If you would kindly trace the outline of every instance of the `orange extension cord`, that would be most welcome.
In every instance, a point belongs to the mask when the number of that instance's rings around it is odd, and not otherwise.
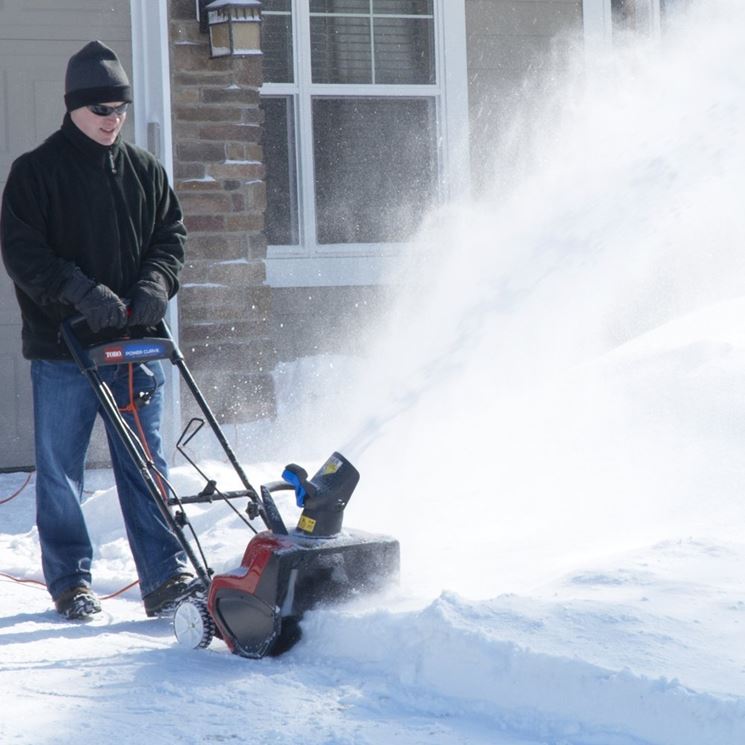
[[[28,475],[22,486],[15,492],[8,497],[0,500],[0,505],[3,505],[11,501],[15,498],[26,488],[30,481],[32,474],[30,471]]]

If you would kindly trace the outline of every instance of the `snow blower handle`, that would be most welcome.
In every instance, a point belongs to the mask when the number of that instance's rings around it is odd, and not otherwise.
[[[93,344],[92,346],[84,346],[81,336],[81,326],[88,327],[85,317],[80,314],[75,314],[62,321],[61,330],[62,336],[75,361],[82,370],[90,370],[103,366],[130,363],[140,363],[158,360],[175,360],[180,354],[164,322],[160,322],[154,327],[157,336],[132,335],[130,326],[122,335],[116,335],[110,340]]]
[[[153,327],[157,336],[141,336],[137,334],[131,335],[131,327],[127,331],[127,335],[88,347],[84,347],[78,335],[79,326],[86,321],[82,315],[75,314],[63,321],[61,328],[62,335],[76,363],[87,374],[93,374],[99,366],[133,363],[137,364],[157,360],[169,360],[177,369],[183,381],[186,385],[243,485],[247,495],[253,502],[262,507],[260,497],[249,481],[215,416],[187,366],[183,355],[177,345],[165,321],[161,321]],[[135,327],[139,330],[144,327]]]

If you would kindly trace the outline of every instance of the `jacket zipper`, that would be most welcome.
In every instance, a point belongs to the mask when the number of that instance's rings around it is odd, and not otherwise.
[[[113,152],[110,148],[108,151],[108,155],[110,168],[112,174],[115,175],[117,174],[117,171],[114,159]]]

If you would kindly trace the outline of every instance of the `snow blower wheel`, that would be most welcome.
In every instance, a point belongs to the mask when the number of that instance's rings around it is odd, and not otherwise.
[[[198,598],[187,598],[177,605],[173,622],[175,635],[179,643],[186,647],[193,649],[202,649],[208,647],[215,635],[215,625],[210,615],[205,601]]]

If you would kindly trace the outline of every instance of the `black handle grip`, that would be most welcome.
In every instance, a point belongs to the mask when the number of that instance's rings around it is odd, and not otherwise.
[[[81,326],[87,326],[87,322],[85,316],[79,313],[76,313],[62,320],[62,327],[67,329],[79,339],[77,332],[79,331]],[[150,328],[156,328],[156,338],[162,338],[174,341],[165,320],[162,320]],[[141,326],[126,326],[122,331],[121,338],[139,338],[138,336],[132,337],[131,330],[135,328],[142,329],[146,328]],[[88,326],[88,331],[93,334],[92,330]],[[102,329],[103,332],[111,329]]]
[[[68,317],[61,323],[68,328],[73,331],[82,325],[87,325],[85,316],[79,313],[77,313]]]
[[[262,485],[262,489],[266,489],[268,492],[289,491],[293,490],[294,488],[292,485],[285,481],[274,481]]]

